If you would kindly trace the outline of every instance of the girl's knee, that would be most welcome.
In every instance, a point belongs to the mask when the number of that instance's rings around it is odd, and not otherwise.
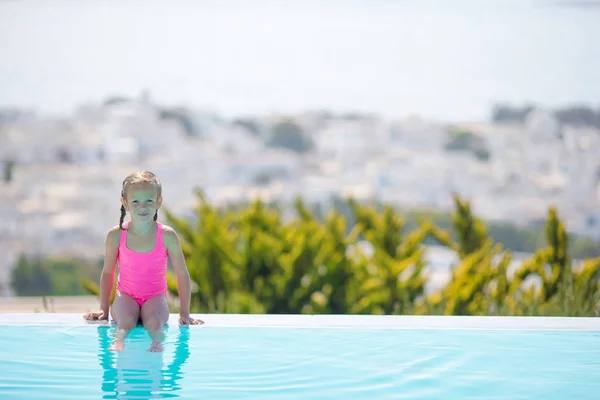
[[[143,322],[144,327],[148,330],[151,330],[156,331],[162,329],[166,321],[163,321],[159,313],[155,313],[148,316],[147,316]]]
[[[117,322],[118,327],[122,329],[125,329],[130,330],[135,328],[138,322],[138,317],[136,316],[122,316]]]

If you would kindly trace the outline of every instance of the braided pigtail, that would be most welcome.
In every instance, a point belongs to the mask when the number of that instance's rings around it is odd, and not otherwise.
[[[122,205],[120,210],[121,212],[120,220],[119,225],[120,229],[123,230],[123,223],[126,215],[126,211],[124,206]]]
[[[158,209],[157,209],[154,216],[154,221],[157,221],[158,215]]]

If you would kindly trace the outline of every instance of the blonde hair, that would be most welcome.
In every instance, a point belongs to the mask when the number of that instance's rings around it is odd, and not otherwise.
[[[135,172],[127,176],[123,182],[121,194],[121,197],[125,200],[126,191],[129,186],[137,184],[150,184],[156,187],[158,196],[161,196],[162,192],[162,186],[159,180],[155,174],[147,170]],[[121,205],[121,213],[119,225],[120,229],[123,230],[123,226],[124,219],[126,215],[126,210],[124,206],[125,205]],[[154,221],[156,221],[158,217],[158,209],[154,216]]]

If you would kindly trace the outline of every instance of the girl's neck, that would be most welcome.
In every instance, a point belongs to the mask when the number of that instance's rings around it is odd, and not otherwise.
[[[128,230],[135,235],[142,236],[146,236],[151,234],[154,230],[157,223],[154,221],[148,224],[146,223],[140,223],[138,222],[137,224],[132,221],[130,221],[129,225]]]

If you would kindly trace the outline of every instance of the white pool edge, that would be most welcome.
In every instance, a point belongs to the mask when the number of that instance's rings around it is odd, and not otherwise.
[[[261,314],[195,314],[192,316],[206,322],[197,328],[226,327],[239,327],[304,328],[375,329],[396,329],[400,330],[415,329],[463,330],[505,330],[600,331],[600,318],[571,317],[491,317],[453,316],[382,316],[360,315],[283,315]],[[85,321],[80,313],[0,313],[0,326],[94,326],[107,323],[89,322]],[[178,315],[170,314],[169,325],[178,325]]]

